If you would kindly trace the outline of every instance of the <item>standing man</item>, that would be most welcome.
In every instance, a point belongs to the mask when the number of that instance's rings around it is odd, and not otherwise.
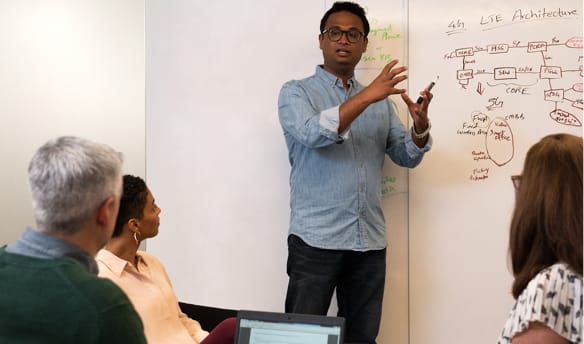
[[[16,243],[0,249],[0,343],[146,343],[141,321],[126,295],[109,280],[97,277],[98,268],[94,256],[111,238],[119,208],[122,186],[122,156],[108,146],[75,137],[62,137],[49,141],[37,150],[29,165],[29,181],[37,230],[28,229]]]
[[[305,79],[289,81],[282,87],[279,97],[279,117],[289,152],[291,201],[287,270],[289,280],[285,308],[286,312],[318,314],[327,314],[335,287],[339,309],[338,315],[347,318],[346,343],[375,343],[379,329],[385,281],[387,240],[385,222],[381,206],[381,185],[382,169],[385,153],[398,165],[411,168],[417,166],[431,146],[430,127],[427,111],[432,95],[427,89],[421,92],[421,103],[414,103],[403,90],[395,87],[408,77],[402,74],[407,67],[398,67],[396,60],[390,62],[369,86],[365,87],[355,80],[353,72],[368,44],[369,24],[362,7],[352,2],[336,2],[324,15],[320,24],[319,46],[323,53],[324,63],[317,67],[314,75]],[[388,96],[399,93],[407,105],[414,125],[407,131],[394,110],[394,105]]]

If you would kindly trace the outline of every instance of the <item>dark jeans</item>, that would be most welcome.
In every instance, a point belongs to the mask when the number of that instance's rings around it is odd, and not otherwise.
[[[330,250],[315,248],[308,245],[297,236],[290,235],[288,239],[288,253],[287,270],[289,278],[285,307],[285,311],[289,313],[300,313],[326,315],[328,311],[334,290],[337,290],[338,315],[346,319],[345,343],[374,343],[379,330],[385,281],[386,261],[386,249],[381,250],[362,252],[339,250]]]

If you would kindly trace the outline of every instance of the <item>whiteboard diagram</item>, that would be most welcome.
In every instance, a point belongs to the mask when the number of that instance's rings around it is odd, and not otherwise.
[[[458,89],[465,96],[473,97],[479,106],[465,115],[456,131],[456,135],[482,138],[481,143],[471,151],[470,158],[476,163],[470,172],[469,179],[476,182],[487,180],[492,169],[503,166],[514,159],[516,147],[516,132],[513,128],[535,120],[542,122],[542,114],[546,115],[550,126],[557,126],[557,131],[567,131],[582,127],[583,60],[582,51],[583,46],[581,33],[573,35],[560,34],[553,31],[553,21],[580,17],[578,11],[560,8],[556,10],[542,9],[516,9],[508,16],[498,13],[479,16],[477,29],[488,39],[499,38],[494,41],[463,41],[466,45],[457,46],[443,53],[442,59],[457,69],[449,71],[449,80],[455,80]],[[458,18],[449,22],[445,35],[458,37],[472,34],[463,19]],[[527,23],[532,26],[552,28],[542,32],[533,29],[533,34],[512,35],[510,27]]]

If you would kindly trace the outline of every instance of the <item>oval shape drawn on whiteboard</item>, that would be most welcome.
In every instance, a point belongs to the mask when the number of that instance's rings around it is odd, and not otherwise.
[[[574,91],[579,92],[583,92],[583,83],[575,83],[572,88],[573,88]]]
[[[514,157],[514,139],[513,134],[508,122],[501,118],[495,118],[488,126],[485,141],[486,148],[489,158],[498,166],[502,166],[508,163]]]
[[[568,47],[573,48],[582,48],[583,46],[582,41],[582,37],[573,37],[567,40],[565,45]]]
[[[572,114],[561,109],[557,109],[551,112],[550,113],[550,117],[555,121],[560,124],[578,127],[581,127],[582,125],[581,121],[573,114]]]

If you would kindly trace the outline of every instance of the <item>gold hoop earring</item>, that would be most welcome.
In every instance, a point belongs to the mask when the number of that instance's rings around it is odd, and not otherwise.
[[[139,231],[133,233],[133,237],[136,243],[136,245],[139,245],[140,243],[139,239],[141,236]]]

